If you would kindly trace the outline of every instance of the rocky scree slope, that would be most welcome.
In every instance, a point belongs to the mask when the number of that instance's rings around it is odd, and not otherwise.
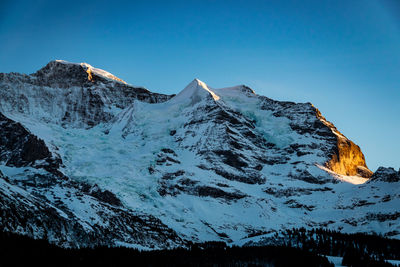
[[[0,75],[0,128],[1,214],[0,223],[5,230],[45,238],[61,246],[77,247],[99,245],[123,245],[144,248],[161,248],[185,245],[187,241],[221,240],[234,244],[254,243],[282,229],[297,227],[325,227],[346,232],[375,232],[398,238],[400,233],[398,205],[400,196],[398,191],[399,173],[392,169],[381,168],[373,174],[367,167],[361,149],[336,129],[312,104],[276,101],[256,94],[253,90],[243,85],[215,90],[196,78],[176,96],[153,93],[144,88],[130,85],[109,73],[86,64],[53,61],[32,75],[13,73]]]

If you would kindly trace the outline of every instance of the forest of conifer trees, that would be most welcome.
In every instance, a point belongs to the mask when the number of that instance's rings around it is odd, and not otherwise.
[[[35,265],[44,266],[130,266],[334,266],[327,260],[326,255],[343,257],[342,266],[394,266],[386,262],[387,259],[400,260],[400,240],[390,239],[375,235],[359,234],[343,234],[338,232],[320,229],[309,230],[301,229],[293,229],[282,232],[276,236],[276,245],[232,247],[222,242],[190,243],[186,248],[179,248],[168,250],[141,251],[124,247],[114,248],[101,247],[76,249],[65,249],[50,244],[44,240],[37,240],[24,236],[4,232],[0,233],[1,266],[31,266]]]

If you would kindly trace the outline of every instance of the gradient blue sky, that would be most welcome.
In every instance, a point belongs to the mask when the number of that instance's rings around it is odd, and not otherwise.
[[[14,72],[31,73],[42,67],[50,60],[61,59],[74,62],[86,62],[94,66],[107,70],[131,84],[142,85],[153,91],[165,93],[177,93],[196,76],[214,88],[243,84],[250,85],[257,93],[279,100],[289,100],[299,102],[311,102],[350,139],[360,145],[366,157],[368,166],[374,171],[380,165],[400,168],[400,0],[274,1],[83,1],[14,1],[0,0],[0,72]]]

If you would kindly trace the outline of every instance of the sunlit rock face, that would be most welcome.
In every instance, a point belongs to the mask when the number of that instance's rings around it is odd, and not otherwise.
[[[336,139],[336,145],[334,147],[330,156],[331,158],[326,164],[327,167],[336,173],[348,176],[353,176],[357,175],[362,177],[367,178],[371,177],[372,173],[368,168],[365,161],[365,158],[359,146],[355,144],[350,140],[346,138],[343,134],[338,131],[335,126],[324,118],[318,109],[316,109],[316,116],[324,125],[330,129],[332,139]]]
[[[32,75],[13,73],[0,75],[0,181],[4,186],[0,194],[0,225],[9,231],[18,232],[36,237],[46,237],[55,244],[73,247],[89,246],[95,244],[114,246],[123,245],[145,248],[162,248],[185,245],[189,241],[219,240],[238,245],[252,241],[257,242],[265,236],[286,228],[301,227],[312,228],[321,227],[348,232],[374,232],[393,237],[400,237],[398,209],[400,199],[396,190],[399,181],[397,172],[387,169],[379,169],[372,177],[360,148],[337,130],[312,104],[277,101],[257,94],[245,85],[215,89],[196,78],[175,96],[153,93],[144,88],[130,85],[110,73],[87,64],[53,61]],[[42,226],[37,218],[43,218],[46,224]]]
[[[366,165],[364,156],[359,147],[350,140],[344,140],[338,137],[337,144],[337,151],[332,155],[332,159],[326,163],[327,167],[333,171],[337,173],[349,176],[353,176],[356,175],[367,178],[371,177],[372,173],[367,167]]]

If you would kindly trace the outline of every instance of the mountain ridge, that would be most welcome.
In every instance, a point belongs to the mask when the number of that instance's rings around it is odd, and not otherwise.
[[[398,238],[400,234],[399,217],[396,208],[400,200],[396,187],[398,180],[394,170],[382,169],[374,174],[367,168],[361,149],[348,139],[311,104],[278,101],[259,95],[245,85],[215,89],[196,79],[176,95],[164,95],[120,82],[116,76],[88,65],[53,61],[34,74],[0,74],[0,126],[3,131],[1,138],[0,169],[4,181],[11,189],[2,195],[4,214],[16,213],[20,217],[29,216],[25,209],[18,210],[18,205],[11,206],[9,198],[13,191],[24,190],[26,199],[11,198],[15,201],[37,203],[38,196],[45,205],[55,206],[56,222],[67,218],[79,228],[89,229],[96,244],[115,246],[119,244],[147,247],[166,247],[161,243],[168,239],[168,246],[179,246],[190,241],[220,240],[234,244],[258,240],[266,233],[297,227],[325,227],[346,232],[375,232]],[[18,220],[10,222],[6,229],[43,237],[43,232],[57,237],[48,240],[62,246],[89,246],[88,242],[80,242],[78,237],[65,243],[63,234],[56,234],[53,227],[38,227],[36,232]],[[25,140],[35,140],[49,151],[45,156],[47,163],[43,162],[43,156],[27,161],[21,160],[24,147],[36,147]],[[147,217],[129,229],[129,220],[120,220],[117,228],[114,215],[106,216],[107,212],[128,218]],[[111,229],[116,232],[101,243],[101,236]],[[8,155],[15,155],[21,163],[15,166]],[[10,219],[6,216],[0,222],[3,226]],[[73,232],[78,236],[81,230],[67,230]],[[134,238],[128,236],[142,231],[142,236],[134,234]],[[39,208],[36,217],[45,211]],[[59,163],[48,165],[53,160]]]

